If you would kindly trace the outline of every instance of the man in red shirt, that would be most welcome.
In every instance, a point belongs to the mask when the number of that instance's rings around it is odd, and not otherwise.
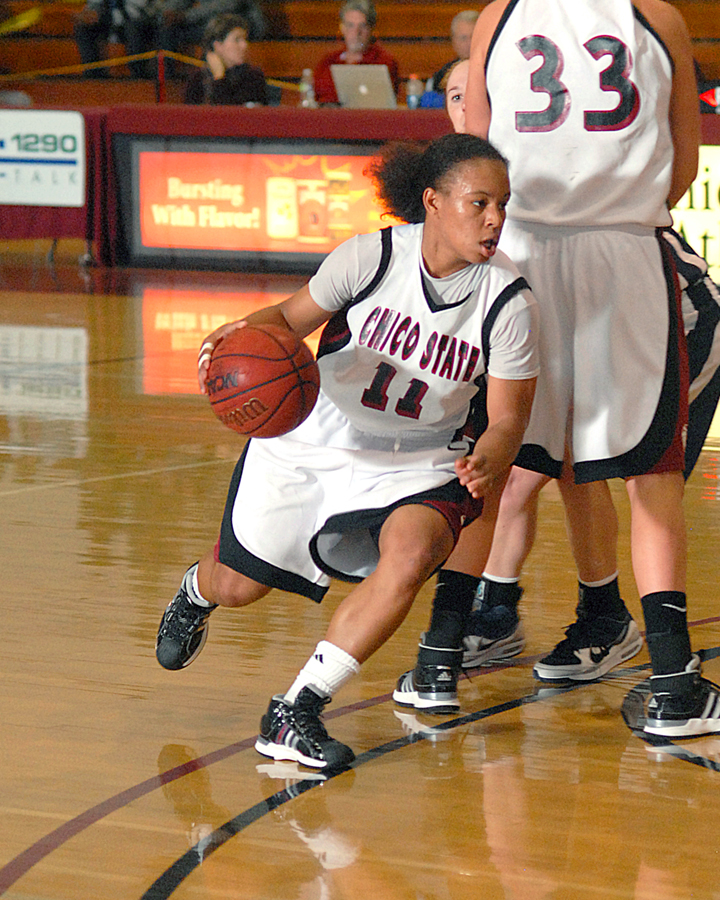
[[[400,83],[398,63],[371,35],[376,22],[376,14],[372,0],[347,0],[340,6],[340,30],[343,37],[345,46],[323,58],[314,70],[314,82],[316,101],[321,104],[339,102],[332,77],[330,66],[334,64],[381,64],[387,65],[396,93]]]

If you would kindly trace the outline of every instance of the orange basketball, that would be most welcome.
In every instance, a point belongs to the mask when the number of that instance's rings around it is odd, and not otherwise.
[[[318,366],[309,348],[289,330],[274,325],[248,325],[230,333],[217,344],[211,358],[207,381],[208,396],[214,412],[223,424],[240,434],[262,438],[274,437],[285,434],[297,427],[309,414],[317,399],[320,383]]]

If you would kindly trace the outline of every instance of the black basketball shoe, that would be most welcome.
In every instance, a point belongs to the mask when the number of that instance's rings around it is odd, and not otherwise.
[[[494,582],[482,578],[478,587],[467,623],[465,631],[462,668],[470,668],[492,665],[504,661],[521,653],[525,646],[525,636],[523,627],[518,614],[518,606],[523,590],[519,585]]]
[[[636,624],[628,612],[621,620],[603,617],[591,618],[581,616],[565,630],[566,637],[549,654],[534,665],[533,674],[539,681],[590,681],[600,678],[613,668],[637,654],[641,648],[643,641]]]
[[[410,707],[426,713],[447,714],[456,712],[460,707],[457,692],[457,682],[461,671],[462,649],[440,648],[426,644],[427,636],[424,632],[420,639],[417,662],[415,668],[401,676],[393,693],[393,700],[401,706]]]
[[[460,708],[457,692],[457,671],[447,666],[419,666],[401,675],[393,694],[393,699],[400,706],[413,708],[422,712],[436,714],[452,714]]]
[[[310,685],[300,691],[293,704],[288,704],[282,696],[274,696],[261,720],[260,732],[254,747],[262,755],[278,760],[293,760],[313,768],[339,769],[349,765],[356,758],[351,748],[330,737],[320,718],[323,708],[331,699],[318,694]]]
[[[187,583],[195,564],[186,571],[177,593],[164,612],[160,625],[156,641],[156,657],[161,666],[170,670],[177,670],[187,666],[200,654],[208,635],[208,618],[217,605],[201,607],[191,601],[188,594]]]
[[[645,733],[672,738],[685,738],[720,733],[720,687],[701,677],[699,657],[695,654],[684,671],[676,674],[654,676],[650,678],[651,695],[648,702],[644,729]]]

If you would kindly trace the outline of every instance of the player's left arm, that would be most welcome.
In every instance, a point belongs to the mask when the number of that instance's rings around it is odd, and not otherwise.
[[[478,498],[495,491],[506,476],[520,448],[529,419],[536,386],[536,377],[518,380],[501,379],[488,374],[486,408],[487,406],[488,426],[476,443],[471,454],[456,461],[455,468],[459,480],[474,497]]]

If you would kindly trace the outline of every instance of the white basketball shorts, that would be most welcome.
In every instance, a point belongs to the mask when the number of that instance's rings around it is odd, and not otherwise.
[[[377,541],[381,525],[396,507],[408,504],[430,505],[444,515],[457,541],[461,528],[481,514],[482,500],[474,500],[455,478],[452,455],[445,448],[400,453],[318,447],[285,437],[267,440],[250,440],[233,474],[216,551],[218,561],[263,584],[322,600],[331,576],[358,583],[375,569],[379,556]]]
[[[687,355],[679,308],[679,290],[668,248],[654,230],[640,227],[572,228],[548,227],[513,221],[506,223],[500,244],[526,278],[540,307],[540,337],[541,367],[531,418],[517,464],[558,478],[561,472],[565,442],[570,447],[577,483],[683,468],[683,432],[687,422]]]

